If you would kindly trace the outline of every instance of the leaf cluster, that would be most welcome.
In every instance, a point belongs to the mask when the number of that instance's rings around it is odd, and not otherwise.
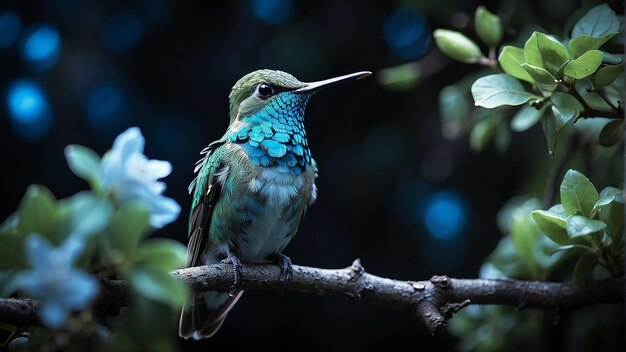
[[[170,271],[184,266],[186,252],[183,245],[173,240],[148,237],[154,230],[150,224],[150,211],[141,201],[117,205],[108,194],[103,192],[100,168],[101,158],[93,150],[76,145],[66,148],[67,161],[72,172],[89,183],[91,190],[83,191],[64,199],[57,199],[45,186],[33,185],[29,187],[15,212],[0,227],[0,297],[25,297],[20,289],[20,274],[31,266],[25,248],[26,239],[33,234],[41,235],[56,247],[72,236],[77,236],[85,241],[85,249],[75,266],[99,279],[127,279],[131,286],[131,307],[114,318],[92,306],[73,313],[65,328],[31,327],[24,331],[8,326],[2,327],[17,332],[13,337],[28,337],[28,348],[53,344],[64,350],[79,349],[85,345],[100,346],[102,350],[119,349],[153,349],[146,346],[167,346],[166,351],[176,347],[166,334],[188,295],[186,284],[169,275]],[[64,341],[62,345],[58,345],[58,341]]]
[[[505,151],[511,138],[511,131],[522,132],[540,122],[545,135],[549,153],[554,154],[557,144],[557,135],[582,118],[614,118],[610,122],[604,119],[597,119],[602,128],[598,142],[605,147],[617,144],[622,139],[623,121],[622,95],[623,87],[621,76],[624,68],[623,55],[610,54],[602,47],[618,36],[620,29],[618,17],[605,3],[593,8],[575,23],[569,37],[562,38],[538,31],[533,32],[522,47],[511,45],[502,45],[496,60],[495,53],[502,37],[502,26],[493,14],[485,16],[486,10],[480,7],[476,12],[474,28],[479,37],[490,49],[489,58],[483,55],[477,43],[460,32],[437,29],[434,35],[438,47],[445,54],[455,60],[468,63],[479,63],[497,73],[482,72],[478,78],[471,79],[471,98],[476,108],[494,109],[489,113],[445,106],[453,101],[458,105],[472,105],[464,94],[469,83],[463,81],[456,84],[456,89],[444,89],[440,96],[440,105],[444,123],[444,135],[447,129],[471,129],[470,144],[475,150],[482,150],[493,140],[498,151]],[[489,27],[491,35],[484,34]]]

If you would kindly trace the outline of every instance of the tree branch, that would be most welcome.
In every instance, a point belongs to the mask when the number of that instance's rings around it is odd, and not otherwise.
[[[581,94],[576,90],[575,83],[569,83],[566,81],[559,80],[556,83],[565,87],[569,93],[575,97],[579,101],[583,107],[578,116],[574,121],[574,123],[580,118],[595,118],[599,117],[619,119],[624,119],[624,112],[621,106],[613,107],[612,103],[608,102],[608,105],[613,109],[610,111],[606,111],[598,110],[593,108],[589,105]]]
[[[345,296],[356,302],[366,302],[415,314],[424,322],[433,335],[444,329],[447,321],[453,314],[470,304],[492,304],[509,305],[518,308],[532,308],[565,311],[592,305],[623,302],[623,278],[618,278],[570,283],[559,283],[507,280],[471,279],[455,279],[444,276],[434,276],[428,281],[403,281],[380,277],[366,273],[357,258],[351,266],[343,269],[321,269],[294,265],[292,277],[285,290],[328,296]],[[183,280],[197,291],[240,289],[253,290],[282,290],[279,280],[280,268],[275,265],[261,265],[247,264],[242,267],[243,281],[233,288],[234,274],[231,264],[210,265],[177,270],[172,273]],[[37,316],[38,303],[34,301],[23,299],[0,299],[0,322],[17,325],[35,325],[39,323]],[[104,280],[103,291],[97,307],[109,309],[124,306],[128,303],[129,288],[124,280]]]

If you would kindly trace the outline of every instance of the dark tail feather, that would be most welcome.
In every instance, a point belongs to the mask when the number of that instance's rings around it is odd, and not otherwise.
[[[212,292],[198,293],[194,294],[193,300],[183,307],[179,324],[179,336],[187,339],[191,337],[197,339],[208,338],[212,336],[218,331],[227,315],[242,295],[244,291],[237,291],[232,293],[232,296],[224,292]]]

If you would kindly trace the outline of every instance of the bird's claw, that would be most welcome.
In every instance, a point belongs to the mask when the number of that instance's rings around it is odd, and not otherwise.
[[[242,282],[243,278],[242,270],[242,266],[241,262],[237,256],[231,253],[229,253],[226,259],[222,260],[221,263],[227,264],[231,264],[233,265],[234,275],[234,282],[231,288],[235,288],[237,286]]]
[[[276,260],[281,270],[279,276],[279,282],[282,288],[285,289],[291,278],[293,270],[291,259],[287,256],[281,253],[276,254]]]

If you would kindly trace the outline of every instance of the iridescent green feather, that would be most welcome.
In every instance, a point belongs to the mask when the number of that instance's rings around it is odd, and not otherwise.
[[[205,157],[200,160],[196,170],[198,173],[189,186],[189,193],[193,192],[193,196],[189,226],[189,233],[193,231],[191,220],[195,210],[202,198],[202,197],[207,195],[208,181],[211,175],[215,174],[219,169],[225,154],[224,138],[212,143],[205,149],[206,153]]]

